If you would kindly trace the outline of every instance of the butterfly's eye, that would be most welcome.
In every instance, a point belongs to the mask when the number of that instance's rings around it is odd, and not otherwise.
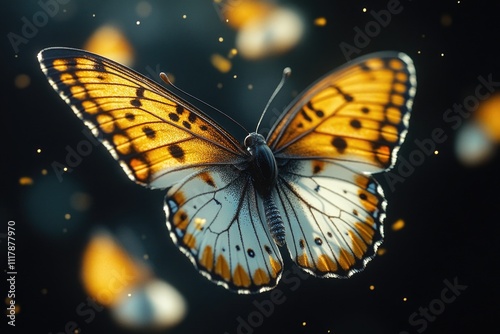
[[[260,144],[264,144],[266,143],[264,138],[263,136],[259,134],[254,132],[255,133],[251,133],[245,138],[244,143],[244,144],[247,149],[258,145]]]
[[[253,146],[254,142],[253,137],[250,135],[249,135],[245,138],[244,142],[244,146],[247,148]]]

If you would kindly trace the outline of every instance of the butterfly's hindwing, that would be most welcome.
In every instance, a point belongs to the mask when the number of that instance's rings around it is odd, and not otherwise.
[[[235,139],[199,110],[176,97],[154,82],[128,68],[110,60],[84,51],[62,48],[49,48],[39,53],[39,60],[43,70],[54,88],[74,111],[105,144],[114,157],[119,161],[131,179],[141,184],[159,188],[169,187],[184,176],[192,172],[190,168],[194,166],[216,164],[241,163],[246,153]]]
[[[168,218],[168,225],[172,238],[195,265],[201,273],[216,283],[241,293],[251,293],[264,291],[276,286],[282,271],[282,261],[281,256],[272,238],[267,230],[262,200],[257,194],[247,173],[231,166],[219,166],[200,170],[177,184],[168,191],[165,206]]]
[[[285,158],[304,158],[333,159],[359,171],[370,172],[378,172],[391,167],[394,162],[398,149],[404,139],[416,86],[415,71],[411,59],[403,54],[387,52],[367,56],[356,60],[320,79],[301,95],[297,99],[278,121],[269,136],[268,143],[275,153],[276,157]]]
[[[286,229],[286,240],[292,259],[303,269],[315,275],[325,277],[347,277],[364,268],[365,264],[372,258],[383,237],[382,224],[385,214],[385,202],[382,190],[371,176],[358,173],[340,164],[319,160],[291,160],[281,168],[278,186],[278,204],[285,213]]]

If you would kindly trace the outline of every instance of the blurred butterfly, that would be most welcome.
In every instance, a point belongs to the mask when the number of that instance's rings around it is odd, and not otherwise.
[[[391,168],[407,130],[411,107],[416,90],[415,70],[411,59],[405,54],[394,52],[375,53],[355,60],[319,79],[295,99],[274,124],[266,138],[256,132],[248,134],[242,143],[226,131],[205,113],[146,77],[109,59],[81,50],[65,48],[49,48],[39,52],[38,59],[42,69],[52,86],[103,143],[133,181],[148,187],[167,189],[164,208],[171,237],[202,274],[214,282],[238,293],[255,293],[269,290],[276,286],[283,272],[283,261],[278,247],[286,245],[293,261],[306,272],[319,277],[348,277],[364,268],[374,255],[383,238],[383,224],[386,204],[382,189],[371,175]]]

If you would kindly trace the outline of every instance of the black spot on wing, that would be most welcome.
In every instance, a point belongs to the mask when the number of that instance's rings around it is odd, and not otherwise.
[[[170,119],[171,120],[175,122],[178,122],[180,118],[178,114],[174,113],[169,113],[168,115]]]
[[[181,105],[177,105],[176,108],[176,110],[177,114],[182,115],[184,111],[184,109]]]
[[[106,72],[105,66],[100,62],[96,62],[93,67],[94,67],[94,70],[98,72],[104,72],[102,73]],[[74,65],[75,67],[76,65],[76,61]],[[69,66],[69,63],[68,64]]]
[[[194,123],[195,122],[197,118],[196,114],[195,114],[192,112],[190,112],[188,117],[188,121],[191,123]]]
[[[362,128],[361,127],[361,122],[359,120],[355,119],[351,120],[350,123],[351,127],[355,128],[356,129]]]
[[[142,104],[140,100],[138,99],[134,99],[130,101],[130,104],[133,106],[138,108],[142,106]]]
[[[189,122],[185,121],[182,122],[182,123],[185,128],[190,129],[191,129],[191,124]]]
[[[168,150],[172,157],[176,158],[178,160],[183,160],[185,155],[185,153],[183,149],[178,145],[177,144],[173,144],[168,146]]]
[[[312,118],[308,115],[304,109],[302,109],[301,112],[302,117],[307,121],[310,122],[312,121]]]
[[[142,87],[138,87],[136,91],[136,96],[140,98],[143,98],[144,96],[145,89]]]
[[[156,134],[155,130],[154,130],[148,126],[146,126],[142,128],[143,133],[149,138],[151,139],[155,138]]]
[[[343,153],[347,147],[347,143],[344,138],[339,137],[335,137],[332,141],[332,145],[336,148],[339,153]]]

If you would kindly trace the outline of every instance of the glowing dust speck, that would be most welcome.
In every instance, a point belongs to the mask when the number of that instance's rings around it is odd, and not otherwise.
[[[405,221],[402,219],[398,219],[397,221],[393,223],[391,227],[393,231],[398,231],[404,228],[405,226]]]
[[[233,78],[236,79],[237,77],[236,73],[234,76],[233,74]]]
[[[140,25],[141,23],[138,19],[136,22],[136,25]]]
[[[306,322],[304,322],[306,321],[302,322],[302,326],[306,326]]]
[[[441,25],[445,27],[448,27],[452,25],[453,20],[451,15],[447,14],[443,14],[441,18]]]
[[[407,301],[407,297],[404,297],[403,300],[405,303]]]
[[[435,155],[438,155],[439,153],[438,149],[437,151],[436,149],[434,152]]]
[[[365,13],[367,12],[367,8],[365,7],[361,10]]]
[[[236,48],[232,48],[229,53],[228,56],[230,58],[231,58],[237,55],[238,54],[238,50]]]
[[[251,84],[248,85],[248,90],[253,90],[253,85]]]
[[[375,288],[375,286],[374,285],[370,285],[369,288],[372,292]]]
[[[67,220],[71,219],[71,214],[67,213],[64,215],[65,220],[66,219]]]
[[[34,182],[32,178],[30,177],[24,176],[19,178],[19,184],[23,186],[32,185]]]
[[[441,57],[444,57],[444,53],[441,53]]]
[[[143,257],[144,260],[149,260],[149,255],[148,254],[144,254]]]
[[[214,67],[218,70],[223,73],[227,73],[231,70],[232,64],[230,60],[226,58],[219,54],[213,54],[210,59],[211,62]]]
[[[218,89],[222,89],[223,85],[222,83],[218,83],[217,86]]]
[[[219,42],[223,42],[224,41],[223,37],[219,37],[218,40]]]
[[[42,175],[47,175],[48,173],[47,169],[42,169],[41,172]]]
[[[314,20],[314,25],[319,26],[326,26],[327,22],[327,19],[324,17],[319,17]]]
[[[187,17],[187,15],[185,14],[181,17],[184,19],[188,18]]]
[[[40,148],[36,150],[37,153],[41,153],[42,150]]]
[[[20,74],[16,76],[14,80],[14,84],[16,88],[21,89],[27,88],[30,84],[31,83],[31,79],[28,75],[24,74]]]

